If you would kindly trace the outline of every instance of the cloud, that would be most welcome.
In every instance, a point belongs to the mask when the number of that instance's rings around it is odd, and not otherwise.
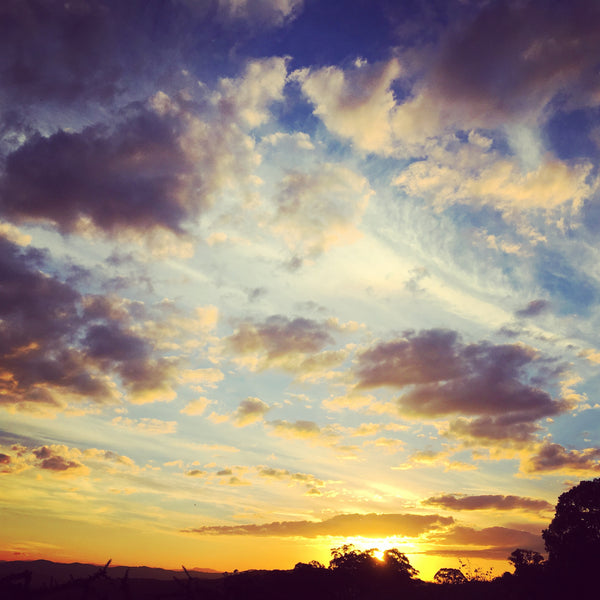
[[[198,101],[183,92],[170,95],[160,90],[144,102],[132,102],[113,115],[110,125],[98,122],[82,129],[59,130],[50,134],[34,133],[7,156],[0,174],[0,215],[15,223],[49,223],[63,233],[94,234],[146,242],[155,253],[190,253],[189,227],[214,204],[216,196],[225,189],[239,188],[246,192],[257,184],[252,172],[261,160],[248,130],[265,122],[269,117],[269,105],[281,98],[287,72],[285,58],[274,58],[249,61],[241,77],[221,79],[212,91],[197,86]]]
[[[174,421],[164,421],[159,419],[146,417],[138,419],[135,419],[119,416],[112,419],[112,424],[114,425],[134,431],[138,431],[143,433],[155,435],[175,433],[177,428],[177,423]]]
[[[326,163],[311,172],[293,171],[286,174],[280,183],[275,198],[277,211],[273,223],[274,230],[281,236],[296,255],[302,257],[316,257],[335,245],[351,243],[360,237],[358,226],[373,194],[367,179],[342,165]]]
[[[139,303],[133,303],[114,296],[94,295],[83,296],[74,286],[89,274],[83,269],[79,269],[77,277],[66,283],[53,274],[54,267],[44,252],[31,247],[23,249],[0,238],[0,275],[4,283],[0,292],[0,317],[3,323],[0,332],[2,367],[0,403],[8,408],[32,411],[53,412],[62,410],[72,402],[92,402],[98,405],[119,402],[122,395],[120,387],[130,401],[137,403],[173,399],[178,360],[161,356],[157,348],[160,340],[148,334],[139,324],[145,317],[149,322],[155,311]]]
[[[320,536],[363,536],[370,537],[399,536],[416,537],[424,533],[441,529],[446,527],[454,522],[452,517],[444,517],[436,515],[388,514],[353,514],[339,515],[320,522],[306,521],[292,521],[276,522],[259,525],[254,524],[229,526],[207,526],[199,528],[184,530],[189,533],[197,533],[203,535],[241,535],[287,537],[299,537],[312,538]]]
[[[61,473],[68,471],[77,470],[87,473],[88,471],[80,461],[75,458],[80,456],[81,452],[76,449],[69,449],[64,446],[44,446],[32,451],[33,456],[38,459],[36,466],[41,469]]]
[[[595,58],[600,48],[600,35],[594,25],[600,18],[598,5],[580,0],[563,7],[560,3],[518,2],[489,3],[480,10],[475,17],[449,35],[440,49],[437,60],[428,78],[434,94],[451,105],[464,104],[478,117],[497,120],[517,117],[538,116],[556,95],[562,94],[567,104],[578,106],[598,103],[598,83],[595,75],[596,63]]]
[[[268,423],[271,428],[274,435],[290,439],[302,439],[319,440],[324,433],[327,437],[328,432],[324,432],[314,421],[298,420],[292,423],[285,420],[276,420]]]
[[[531,512],[536,512],[550,510],[554,507],[550,503],[544,500],[510,495],[480,495],[442,494],[442,495],[431,497],[421,502],[422,504],[452,510],[523,510]]]
[[[420,450],[415,452],[403,463],[397,466],[392,467],[393,470],[411,470],[420,467],[442,467],[444,472],[457,471],[466,471],[477,470],[478,467],[474,464],[449,459],[454,453],[451,451]]]
[[[209,50],[212,61],[224,61],[232,43],[238,43],[267,28],[281,26],[293,19],[302,10],[302,0],[219,0],[208,3],[203,0],[181,0],[166,2],[131,0],[125,5],[117,0],[76,0],[69,2],[33,0],[29,2],[5,2],[0,10],[0,27],[5,33],[0,41],[0,54],[3,58],[0,68],[0,98],[2,106],[15,107],[10,111],[5,111],[4,120],[15,126],[26,116],[32,118],[42,102],[53,108],[77,106],[91,111],[99,105],[109,110],[122,99],[134,97],[157,80],[174,86],[181,79],[181,70],[204,67]],[[216,30],[220,31],[217,39],[212,33]],[[127,38],[126,46],[118,42]]]
[[[538,299],[529,302],[525,308],[515,311],[515,315],[518,317],[534,317],[539,315],[547,311],[550,307],[550,302],[546,300],[542,299]]]
[[[231,79],[225,78],[220,81],[220,90],[213,99],[219,106],[222,112],[231,118],[233,112],[241,122],[245,123],[248,127],[255,128],[266,122],[270,115],[267,108],[274,102],[283,99],[283,90],[287,76],[286,58],[274,57],[265,59],[255,60],[249,62],[244,73],[238,79]]]
[[[218,385],[224,378],[223,372],[218,369],[213,367],[214,368],[204,368],[189,370],[183,370],[180,374],[180,380],[185,383],[194,385],[195,389],[214,388],[218,387]]]
[[[219,0],[219,11],[226,19],[250,24],[256,26],[280,26],[294,19],[301,11],[305,0]],[[199,0],[186,0],[191,3],[195,3]]]
[[[392,181],[399,190],[412,197],[425,199],[437,208],[442,209],[455,204],[463,204],[479,207],[487,205],[497,207],[505,213],[506,218],[510,218],[512,212],[533,209],[544,209],[551,210],[568,203],[575,212],[583,205],[583,201],[593,193],[595,185],[591,179],[592,165],[587,162],[568,162],[546,155],[537,160],[531,165],[524,165],[520,156],[508,156],[500,151],[483,149],[477,145],[454,137],[446,144],[429,150],[427,157],[412,162]]]
[[[201,178],[194,173],[195,166],[179,139],[184,133],[184,123],[169,115],[162,116],[150,109],[142,109],[110,130],[99,126],[91,126],[78,133],[58,132],[48,137],[34,136],[8,157],[0,186],[0,211],[4,216],[17,222],[50,222],[63,233],[83,231],[90,226],[110,234],[120,230],[145,231],[160,227],[180,235],[184,221],[196,215],[202,204],[202,195],[197,201],[191,197],[191,188],[202,188]]]
[[[292,76],[300,83],[302,91],[314,106],[314,113],[321,118],[329,130],[341,137],[350,139],[361,151],[389,153],[393,147],[393,140],[390,125],[390,115],[396,105],[391,87],[393,81],[401,75],[401,67],[397,60],[393,59],[386,63],[369,64],[361,62],[346,71],[333,66],[316,69],[306,69],[294,72]]]
[[[258,467],[257,472],[260,477],[271,480],[280,481],[286,481],[292,484],[300,484],[310,489],[309,491],[324,487],[325,482],[310,474],[304,473],[293,473],[285,469],[279,469],[271,467]]]
[[[232,418],[233,423],[238,427],[243,427],[263,420],[264,416],[270,409],[269,405],[258,398],[252,397],[248,397],[240,403],[238,409],[233,413]]]
[[[494,345],[484,342],[465,345],[460,340],[457,333],[449,330],[429,330],[417,334],[410,332],[403,338],[387,342],[381,342],[359,354],[355,370],[359,389],[387,386],[404,390],[396,400],[400,414],[407,417],[435,419],[455,415],[462,415],[450,424],[447,433],[458,437],[467,436],[483,442],[513,441],[519,443],[531,441],[538,428],[537,421],[565,412],[570,406],[566,400],[555,400],[539,387],[543,384],[551,385],[563,368],[543,358],[534,349],[521,344]],[[537,368],[539,372],[534,376],[531,371]]]
[[[208,406],[214,402],[204,397],[200,397],[188,403],[184,408],[180,410],[181,413],[189,415],[202,415]]]
[[[535,453],[525,457],[521,464],[520,470],[526,474],[562,473],[569,474],[579,474],[600,472],[600,448],[589,448],[581,450],[568,450],[561,445],[556,443],[545,442],[536,449]]]
[[[304,318],[290,318],[279,315],[274,315],[261,322],[246,321],[241,323],[235,332],[225,340],[225,348],[237,356],[236,362],[254,371],[276,368],[293,373],[298,381],[318,380],[334,376],[332,369],[344,362],[348,355],[348,350],[322,351],[324,347],[334,343],[333,334],[347,330],[347,325],[341,324],[333,320],[322,322]]]

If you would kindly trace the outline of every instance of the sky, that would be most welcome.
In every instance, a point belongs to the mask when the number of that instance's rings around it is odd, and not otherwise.
[[[516,547],[544,551],[542,537],[560,493],[600,472],[600,305],[600,193],[600,4],[594,1],[394,0],[9,0],[0,4],[0,496],[3,560],[32,559],[211,569],[292,568],[299,561],[329,561],[331,548],[352,542],[360,549],[398,547],[426,579],[461,560],[502,573],[510,568],[505,559]]]

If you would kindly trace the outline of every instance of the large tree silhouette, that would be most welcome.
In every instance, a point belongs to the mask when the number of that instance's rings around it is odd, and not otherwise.
[[[559,496],[555,516],[548,528],[544,530],[542,534],[549,557],[549,563],[552,568],[570,574],[575,577],[591,578],[597,568],[600,551],[600,478],[589,481],[582,481],[576,486]]]

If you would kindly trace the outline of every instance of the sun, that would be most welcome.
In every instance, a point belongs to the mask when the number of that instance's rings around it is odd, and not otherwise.
[[[372,555],[379,560],[383,560],[385,551],[394,548],[406,554],[419,552],[420,548],[413,538],[408,538],[400,536],[378,537],[354,536],[348,536],[350,537],[340,538],[340,543],[337,545],[353,545],[358,551],[363,551],[375,549]]]

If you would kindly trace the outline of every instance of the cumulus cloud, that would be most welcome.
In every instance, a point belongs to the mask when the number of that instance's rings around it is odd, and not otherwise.
[[[121,229],[143,231],[159,227],[181,234],[183,222],[194,215],[202,204],[202,196],[191,198],[191,190],[203,186],[200,177],[194,175],[194,165],[178,140],[183,133],[183,123],[169,116],[165,118],[148,109],[142,109],[135,115],[119,124],[111,131],[99,126],[91,126],[78,133],[57,132],[49,137],[34,136],[8,157],[0,186],[0,210],[4,216],[17,222],[50,222],[63,233],[84,230],[91,225],[108,233],[114,233]]]
[[[270,409],[269,405],[260,399],[253,397],[248,397],[240,403],[238,409],[233,413],[232,418],[233,423],[238,427],[243,427],[263,420],[264,416]]]
[[[100,232],[108,236],[125,232],[161,241],[155,234],[160,231],[183,237],[188,223],[195,220],[214,201],[214,194],[224,186],[233,184],[232,170],[240,177],[235,184],[245,185],[258,159],[251,141],[233,119],[225,121],[200,114],[200,109],[188,109],[159,91],[146,106],[134,106],[113,126],[92,125],[78,132],[60,131],[47,137],[35,135],[8,156],[0,182],[0,214],[16,223],[50,223],[63,233]],[[213,111],[228,110],[216,101]]]
[[[597,65],[595,57],[600,49],[600,35],[596,26],[600,18],[600,12],[597,4],[579,0],[564,6],[559,3],[519,2],[489,3],[472,19],[447,37],[430,75],[430,82],[435,94],[446,99],[449,104],[462,103],[469,106],[473,113],[489,118],[504,119],[516,116],[526,116],[532,111],[536,117],[558,93],[563,94],[572,105],[597,104],[599,87],[595,74]]]
[[[274,102],[283,99],[283,88],[285,84],[287,75],[286,58],[273,57],[268,59],[256,60],[249,62],[244,73],[238,79],[221,79],[219,91],[215,95],[213,99],[223,113],[231,118],[234,115],[249,127],[254,128],[266,122],[269,117],[268,107]]]
[[[184,530],[189,533],[197,533],[203,535],[245,535],[283,537],[294,536],[310,538],[321,536],[367,536],[379,537],[396,535],[410,537],[416,537],[424,533],[442,529],[454,523],[452,517],[444,517],[437,515],[391,514],[372,514],[353,514],[339,515],[320,522],[306,521],[292,521],[276,522],[259,525],[255,524],[227,526],[207,526],[199,528]]]
[[[86,471],[84,465],[77,459],[81,454],[77,449],[70,449],[64,446],[44,446],[32,451],[33,456],[37,459],[37,467],[41,469],[60,473],[75,470],[81,470]]]
[[[227,341],[231,350],[239,354],[244,354],[258,351],[266,352],[268,359],[274,359],[290,353],[314,353],[322,349],[325,345],[333,343],[330,326],[303,318],[296,318],[291,320],[284,316],[276,315],[270,317],[263,323],[254,323],[248,322],[242,323],[238,329]]]
[[[556,400],[539,387],[545,384],[550,386],[561,371],[560,366],[544,359],[532,348],[519,344],[493,345],[487,342],[463,344],[455,332],[446,330],[429,330],[417,334],[410,332],[403,338],[387,342],[381,342],[359,354],[356,369],[358,388],[370,388],[384,386],[405,390],[397,399],[398,409],[403,416],[435,419],[455,415],[462,415],[449,424],[448,433],[460,437],[466,436],[484,442],[512,441],[517,442],[530,442],[538,428],[537,421],[562,413],[570,408],[568,402],[560,399]],[[538,374],[532,375],[532,370],[537,370]]]
[[[202,415],[208,406],[214,402],[204,397],[200,397],[186,404],[186,405],[180,412],[184,414],[191,415]]]
[[[450,510],[524,510],[530,512],[538,512],[552,509],[553,505],[544,500],[510,495],[474,495],[452,494],[442,494],[442,495],[431,497],[421,502],[427,506],[433,506]]]
[[[88,476],[92,470],[97,475],[104,473],[112,475],[117,474],[129,476],[138,472],[139,468],[131,458],[112,451],[95,448],[82,449],[61,444],[50,444],[38,446],[36,440],[23,438],[24,444],[11,444],[7,447],[2,443],[0,447],[7,452],[0,455],[0,472],[8,474],[17,474],[30,469],[38,469],[66,477]]]
[[[82,296],[76,288],[45,271],[50,266],[45,253],[34,248],[23,249],[0,238],[0,275],[4,284],[0,291],[0,331],[2,366],[0,403],[6,408],[34,411],[56,411],[64,409],[70,402],[114,403],[120,399],[119,382],[131,401],[138,402],[172,398],[176,362],[156,354],[154,339],[146,336],[134,327],[134,307],[117,299],[104,296]]]
[[[280,369],[292,373],[301,381],[314,380],[330,377],[333,369],[342,364],[348,355],[348,350],[323,351],[324,347],[335,342],[333,334],[344,331],[346,326],[333,320],[323,322],[304,318],[290,318],[279,315],[274,315],[261,322],[246,321],[241,323],[233,334],[225,340],[225,346],[232,354],[237,355],[236,362],[252,370],[257,371],[272,368]]]
[[[315,107],[314,111],[332,132],[344,138],[349,138],[362,151],[390,153],[393,146],[390,116],[396,104],[391,87],[393,81],[399,77],[402,68],[396,59],[387,62],[370,65],[360,61],[351,69],[344,71],[338,67],[330,66],[314,70],[306,69],[296,72],[292,75],[300,84],[303,92]]]
[[[569,474],[576,474],[581,475],[587,472],[592,473],[600,472],[600,448],[588,448],[581,450],[574,449],[570,450],[557,443],[546,442],[538,447],[535,452],[530,455],[525,457],[521,464],[521,472],[528,474],[560,473]]]
[[[190,68],[204,61],[209,47],[213,58],[224,58],[231,44],[254,34],[258,28],[277,27],[292,20],[302,9],[303,0],[220,0],[208,3],[202,0],[161,1],[131,0],[125,5],[118,0],[75,0],[71,2],[32,0],[28,2],[3,2],[0,11],[0,27],[5,33],[0,41],[0,99],[3,106],[17,107],[30,117],[41,100],[52,107],[77,105],[84,108],[102,103],[104,107],[112,107],[122,96],[133,97],[150,82],[161,81],[175,83],[181,76],[174,64]],[[5,112],[5,120],[18,123],[18,118],[23,116],[19,110]],[[220,32],[217,39],[213,34],[215,28]],[[126,46],[118,42],[127,38]]]

